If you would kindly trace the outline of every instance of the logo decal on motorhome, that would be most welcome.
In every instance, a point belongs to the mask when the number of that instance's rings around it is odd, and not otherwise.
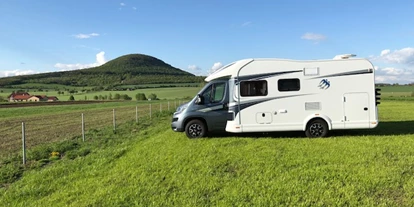
[[[329,79],[322,79],[319,84],[318,87],[321,89],[325,89],[325,90],[329,88],[330,86],[330,81],[327,80]]]

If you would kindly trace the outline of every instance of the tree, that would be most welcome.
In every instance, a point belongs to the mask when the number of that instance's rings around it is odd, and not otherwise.
[[[118,93],[117,92],[114,96],[115,101],[116,100],[119,100],[121,97],[122,96]]]
[[[147,100],[147,99],[144,93],[139,93],[135,95],[136,100],[138,101],[143,100]]]
[[[112,100],[113,98],[111,92],[109,95],[109,100]]]
[[[69,101],[74,101],[75,99],[73,95],[72,94],[69,98]]]
[[[150,94],[148,97],[148,99],[155,100],[157,100],[157,95],[155,94]]]
[[[126,94],[122,94],[121,97],[122,100],[131,100],[133,99]]]
[[[87,100],[87,96],[85,94],[84,100]]]
[[[94,100],[98,100],[99,98],[96,94],[94,97]]]

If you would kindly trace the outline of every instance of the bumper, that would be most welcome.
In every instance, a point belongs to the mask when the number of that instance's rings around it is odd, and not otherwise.
[[[172,119],[171,127],[173,131],[178,132],[182,132],[184,131],[184,127],[182,121],[178,116],[174,116]]]

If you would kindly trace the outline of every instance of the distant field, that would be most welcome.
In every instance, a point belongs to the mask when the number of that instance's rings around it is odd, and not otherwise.
[[[126,94],[131,97],[135,100],[135,95],[138,93],[144,93],[148,99],[148,97],[151,93],[156,94],[159,99],[181,99],[190,97],[194,97],[201,88],[195,87],[174,87],[170,88],[157,88],[143,89],[139,89],[132,91],[103,91],[99,92],[82,94],[83,93],[75,94],[74,96],[76,101],[77,100],[84,100],[86,95],[88,99],[89,100],[93,100],[94,95],[98,96],[101,95],[103,96],[111,94],[112,94],[113,97],[116,93],[122,94]],[[61,96],[63,101],[64,100],[68,99],[70,95],[64,95],[66,96]]]
[[[411,98],[414,100],[414,86],[388,86],[384,87],[378,87],[381,88],[381,96],[386,99],[392,98],[390,99],[408,98],[406,97]]]
[[[194,97],[201,87],[172,87],[170,88],[157,88],[139,89],[132,91],[102,91],[98,92],[82,93],[79,89],[78,93],[73,94],[75,100],[94,100],[94,96],[102,95],[103,96],[111,94],[113,96],[117,93],[122,94],[126,94],[131,97],[135,100],[135,95],[138,93],[144,93],[148,97],[151,93],[156,94],[159,99],[181,99],[190,97]],[[58,92],[52,89],[45,90],[41,91],[41,92],[33,90],[29,90],[29,93],[35,95],[42,95],[55,96],[59,98],[59,100],[65,101],[69,100],[70,95],[66,90],[64,95],[58,94]],[[9,96],[12,91],[17,89],[0,89],[4,92],[0,92],[0,96],[7,98],[8,94]]]
[[[391,92],[414,92],[414,86],[388,86],[384,87],[380,87],[382,92],[388,92],[386,93]]]

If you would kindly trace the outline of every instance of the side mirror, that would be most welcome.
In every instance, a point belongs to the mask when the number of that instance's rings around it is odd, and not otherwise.
[[[198,93],[196,100],[195,99],[195,104],[201,105],[202,103],[203,105],[203,96],[199,94]]]

